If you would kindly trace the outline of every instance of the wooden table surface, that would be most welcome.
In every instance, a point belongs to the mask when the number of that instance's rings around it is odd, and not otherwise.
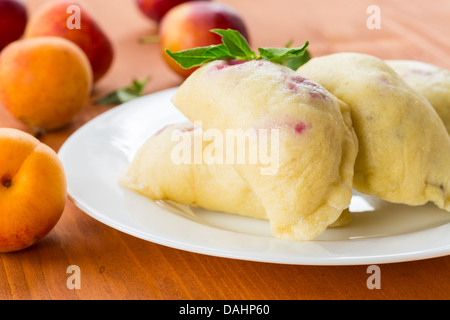
[[[446,299],[450,298],[450,256],[418,261],[380,265],[381,289],[367,288],[367,266],[303,266],[250,262],[191,253],[148,242],[120,232],[93,219],[68,200],[62,218],[48,236],[30,248],[16,253],[0,254],[0,299]],[[408,58],[433,63],[450,69],[450,0],[401,0],[394,1],[382,0],[244,0],[222,0],[238,9],[248,25],[253,46],[283,46],[292,38],[298,45],[309,39],[311,53],[315,56],[342,51],[354,51],[372,54],[382,58]],[[142,16],[134,4],[134,0],[86,0],[82,2],[113,41],[115,52],[115,61],[109,72],[96,86],[92,95],[94,99],[110,91],[129,84],[132,78],[152,77],[145,93],[151,93],[178,85],[183,81],[167,67],[160,55],[157,44],[140,45],[137,40],[142,36],[155,34],[156,25]],[[111,108],[96,106],[88,103],[70,126],[63,130],[42,135],[41,140],[57,151],[67,138],[84,123]],[[381,29],[370,30],[366,25],[369,14],[365,11],[372,4],[378,5],[381,11]],[[81,289],[69,289],[66,284],[68,277],[67,268],[71,265],[79,265],[81,274]],[[17,128],[30,132],[28,128],[19,123],[0,108],[0,126]],[[47,0],[27,0],[30,15]]]

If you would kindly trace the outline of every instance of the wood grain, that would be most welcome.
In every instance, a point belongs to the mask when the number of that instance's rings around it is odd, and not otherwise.
[[[369,290],[366,285],[368,266],[302,266],[261,263],[214,257],[177,250],[138,239],[111,228],[91,218],[68,200],[63,216],[53,231],[39,243],[28,249],[16,253],[0,254],[0,299],[253,299],[450,299],[450,256],[420,261],[381,265],[381,289]],[[382,58],[407,58],[420,60],[449,68],[450,40],[450,2],[446,0],[425,1],[327,0],[316,1],[306,0],[250,0],[246,1],[224,0],[240,12],[248,24],[252,46],[282,46],[292,39],[299,44],[309,39],[311,53],[315,56],[340,51],[354,51],[372,54]],[[116,55],[112,69],[96,86],[91,99],[69,128],[56,132],[44,134],[40,139],[56,151],[73,132],[86,122],[110,108],[91,105],[92,100],[114,89],[128,84],[132,78],[152,77],[145,93],[150,93],[181,84],[182,80],[169,69],[162,59],[157,44],[141,45],[136,41],[142,36],[155,34],[156,25],[142,16],[132,1],[114,0],[88,0],[82,1],[113,41]],[[369,30],[366,26],[367,6],[377,4],[381,10],[381,30]],[[69,290],[66,284],[69,275],[66,271],[69,265],[78,265],[81,271],[81,289]],[[30,132],[28,128],[19,123],[0,107],[0,126],[17,128]],[[48,0],[27,0],[30,15]]]

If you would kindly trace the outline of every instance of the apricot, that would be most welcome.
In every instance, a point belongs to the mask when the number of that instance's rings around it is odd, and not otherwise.
[[[93,79],[94,83],[98,82],[107,72],[111,67],[114,57],[114,50],[111,41],[87,10],[76,2],[70,1],[63,1],[61,2],[50,2],[39,9],[34,15],[30,17],[24,36],[26,38],[30,38],[46,36],[55,36],[64,38],[73,42],[79,46],[84,52],[88,58],[93,71]],[[79,29],[73,26],[68,27],[68,22],[76,21],[79,18]],[[80,11],[67,12],[72,5],[76,5]]]
[[[5,46],[14,41],[19,39],[23,34],[26,27],[27,22],[28,18],[26,8],[23,1],[13,0],[0,0],[0,50],[2,50]]]
[[[0,252],[8,252],[21,250],[27,248],[46,236],[58,222],[63,212],[67,196],[67,189],[65,173],[57,154],[49,147],[25,132],[16,129],[0,128]]]
[[[160,22],[164,15],[172,8],[182,3],[187,2],[193,0],[136,0],[137,6],[142,12],[146,16],[153,21]],[[205,1],[210,1],[208,0],[202,0]]]
[[[182,76],[187,77],[198,68],[184,69],[177,64],[164,50],[168,49],[173,52],[209,45],[218,44],[222,42],[221,37],[214,33],[210,32],[211,29],[233,29],[238,31],[249,41],[247,29],[243,19],[236,10],[229,6],[218,2],[209,2],[191,1],[176,6],[168,11],[161,21],[159,32],[160,42],[160,48],[164,58],[170,68]]]
[[[25,39],[19,40],[10,44],[2,51],[0,59],[0,100],[5,108],[16,118],[30,126],[50,131],[62,128],[68,125],[84,105],[88,98],[92,85],[92,71],[86,56],[80,48],[70,41],[56,37],[40,37],[42,38]]]

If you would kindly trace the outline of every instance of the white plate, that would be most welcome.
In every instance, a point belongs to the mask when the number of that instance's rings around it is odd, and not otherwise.
[[[353,224],[342,228],[328,229],[314,241],[302,242],[286,241],[273,238],[270,234],[268,222],[234,215],[189,208],[168,202],[156,203],[118,185],[118,176],[147,138],[167,124],[186,121],[185,117],[169,101],[177,88],[173,88],[146,96],[112,109],[89,122],[71,136],[58,152],[67,174],[69,194],[77,206],[94,218],[109,226],[136,237],[167,246],[198,253],[216,256],[247,260],[287,264],[328,265],[378,264],[431,258],[450,254],[450,214],[431,205],[416,207],[391,204],[374,198],[355,194],[350,208],[353,216]]]

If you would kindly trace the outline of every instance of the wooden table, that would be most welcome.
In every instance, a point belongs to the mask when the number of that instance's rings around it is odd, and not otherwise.
[[[72,202],[68,200],[63,216],[53,231],[39,243],[28,249],[16,253],[0,254],[0,299],[446,299],[450,298],[450,256],[420,261],[379,265],[381,273],[381,289],[368,289],[366,282],[369,276],[366,266],[302,266],[249,262],[190,253],[144,241],[118,231],[95,220],[77,208]],[[388,1],[372,0],[279,0],[223,0],[238,9],[247,22],[253,46],[283,46],[292,38],[298,45],[309,39],[311,53],[315,56],[340,51],[354,51],[372,54],[382,58],[410,58],[436,64],[450,69],[450,2],[446,0],[423,1],[419,0]],[[97,84],[92,96],[92,100],[110,91],[129,84],[132,78],[152,77],[145,93],[150,93],[181,84],[182,80],[167,67],[161,57],[156,44],[141,45],[136,41],[142,36],[155,34],[156,26],[141,15],[131,0],[88,0],[82,1],[113,41],[116,54],[114,64],[107,75]],[[81,125],[110,108],[97,106],[88,103],[69,128],[54,133],[44,134],[40,139],[57,151],[66,139]],[[377,4],[381,10],[381,29],[370,29],[365,25],[369,15],[366,11],[371,4]],[[69,275],[66,269],[71,265],[79,265],[81,273],[81,288],[70,290],[66,284]],[[0,126],[29,130],[0,109]],[[30,15],[46,0],[27,0]]]

